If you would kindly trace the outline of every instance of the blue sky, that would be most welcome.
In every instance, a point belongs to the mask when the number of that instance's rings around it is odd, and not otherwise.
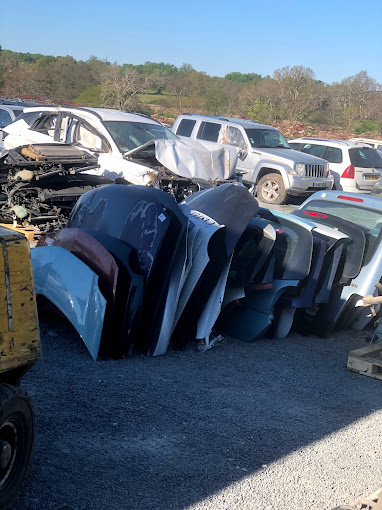
[[[197,70],[211,75],[222,76],[233,71],[258,73],[262,75],[272,75],[275,69],[285,66],[301,65],[312,68],[318,79],[331,83],[365,70],[382,84],[382,0],[322,0],[318,1],[286,0],[238,0],[229,2],[224,0],[193,0],[189,2],[169,0],[146,0],[142,2],[127,0],[83,0],[59,2],[42,0],[18,0],[16,9],[12,2],[3,2],[1,9],[0,45],[4,48],[16,51],[57,55],[71,55],[75,58],[86,60],[91,54],[113,62],[139,64],[147,61],[171,63],[178,66],[188,62]]]

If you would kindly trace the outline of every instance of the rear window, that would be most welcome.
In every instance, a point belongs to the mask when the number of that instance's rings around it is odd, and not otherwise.
[[[381,212],[361,207],[358,205],[353,205],[351,201],[347,200],[343,200],[344,204],[327,200],[311,200],[299,210],[309,209],[307,210],[329,214],[356,224],[367,229],[382,229]]]
[[[196,120],[186,119],[182,119],[177,129],[176,134],[180,136],[183,136],[190,137],[194,127],[196,123]]]
[[[305,210],[314,211],[329,214],[338,218],[351,222],[368,230],[365,234],[366,243],[363,258],[363,266],[369,263],[374,254],[382,236],[382,221],[380,212],[351,204],[349,200],[344,200],[344,204],[323,200],[312,200],[305,205],[301,210]],[[320,222],[320,218],[313,218],[314,221]],[[338,225],[333,224],[332,228],[338,228]]]
[[[197,136],[198,139],[201,139],[206,141],[217,142],[219,133],[220,132],[221,124],[208,122],[202,122],[199,128]]]
[[[378,150],[371,148],[367,148],[364,147],[360,148],[353,148],[349,149],[350,160],[352,165],[356,167],[367,168],[377,167],[378,168],[382,168],[382,154]]]

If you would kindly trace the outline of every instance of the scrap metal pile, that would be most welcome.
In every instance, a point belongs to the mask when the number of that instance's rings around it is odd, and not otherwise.
[[[260,208],[246,188],[238,183],[231,183],[194,193],[178,205],[172,196],[160,190],[143,186],[124,186],[116,184],[95,189],[82,195],[69,218],[67,227],[47,235],[31,253],[37,294],[44,296],[67,317],[81,336],[93,358],[125,357],[136,351],[156,355],[163,354],[170,348],[180,349],[189,341],[202,341],[206,349],[218,334],[229,335],[245,341],[253,341],[265,334],[282,338],[293,328],[303,333],[327,334],[335,328],[363,328],[372,318],[370,307],[364,307],[363,298],[369,295],[378,296],[382,274],[381,216],[382,200],[374,197],[357,198],[334,191],[312,195],[298,210],[289,215]],[[358,223],[343,218],[352,210]]]

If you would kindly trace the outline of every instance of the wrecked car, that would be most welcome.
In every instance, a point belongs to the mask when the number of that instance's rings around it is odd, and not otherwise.
[[[115,110],[96,108],[62,107],[41,107],[25,109],[24,113],[14,122],[5,128],[4,147],[9,149],[30,143],[67,143],[84,149],[96,157],[99,167],[88,172],[114,180],[121,179],[132,184],[156,187],[172,194],[178,202],[195,192],[228,181],[237,180],[235,172],[238,154],[235,147],[217,147],[213,151],[201,142],[186,143],[160,123],[144,115],[128,113]]]
[[[14,223],[37,226],[41,232],[47,232],[64,226],[74,205],[80,196],[87,191],[113,182],[112,180],[100,175],[94,175],[87,173],[98,169],[97,159],[91,154],[79,148],[60,144],[32,144],[4,151],[0,155],[0,223]]]

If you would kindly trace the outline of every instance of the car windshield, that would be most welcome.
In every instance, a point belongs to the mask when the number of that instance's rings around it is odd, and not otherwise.
[[[169,130],[160,124],[157,124],[145,122],[110,121],[105,121],[104,124],[110,133],[119,150],[124,153],[142,145],[151,140],[160,139],[177,139],[178,137]]]
[[[288,143],[280,132],[274,129],[263,129],[249,128],[245,130],[249,140],[252,147],[257,148],[281,148],[290,149]]]
[[[371,168],[373,167],[378,168],[382,168],[382,154],[377,149],[371,148],[361,147],[363,148],[353,148],[349,149],[349,153],[351,162],[353,166],[357,167],[366,168]]]

